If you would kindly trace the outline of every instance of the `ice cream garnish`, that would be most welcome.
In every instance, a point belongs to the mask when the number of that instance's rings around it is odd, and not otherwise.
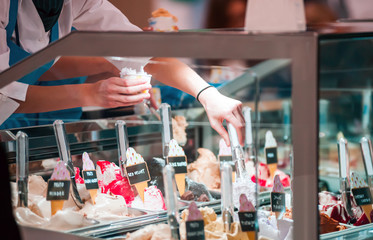
[[[187,171],[187,162],[185,154],[183,149],[180,147],[175,139],[171,139],[169,143],[169,151],[167,159],[167,164],[171,165],[174,168],[175,172],[175,177],[177,185],[180,195],[183,195],[185,191],[185,179]]]
[[[69,196],[70,184],[70,174],[66,167],[65,163],[62,161],[58,161],[56,165],[49,181],[48,180],[47,196],[47,200],[52,202],[51,203],[51,212],[53,216],[57,211],[62,210],[65,200],[68,200]]]
[[[271,131],[267,131],[266,133],[265,142],[265,152],[266,162],[268,165],[268,169],[269,167],[271,177],[273,177],[277,168],[278,159],[277,158],[277,143]]]
[[[203,220],[203,219],[202,215],[197,206],[195,202],[193,200],[189,206],[189,213],[187,221],[192,221]]]
[[[240,206],[239,211],[242,212],[251,212],[255,211],[255,209],[252,203],[248,200],[246,195],[245,194],[241,194],[240,197]]]
[[[272,192],[281,193],[285,192],[284,191],[284,188],[281,181],[279,176],[277,174],[274,179],[274,184]]]
[[[185,156],[185,154],[183,148],[179,146],[176,140],[175,139],[171,139],[169,145],[169,155],[168,155],[169,157],[178,156]]]
[[[95,204],[96,202],[97,192],[99,187],[98,182],[97,175],[93,161],[90,158],[87,152],[83,152],[83,175],[86,188],[89,192],[91,197],[92,203]]]
[[[353,172],[351,174],[351,178],[352,192],[356,202],[359,207],[360,205],[370,222],[372,222],[371,216],[370,215],[373,209],[372,208],[372,198],[371,194],[370,189],[364,179],[361,178],[357,173]]]
[[[247,235],[249,239],[255,239],[257,220],[256,213],[255,209],[253,205],[247,198],[245,194],[241,194],[240,197],[240,206],[238,214],[241,226],[241,228],[243,232],[247,232]]]
[[[275,212],[276,217],[277,219],[282,218],[283,213],[286,211],[285,204],[285,197],[284,188],[282,184],[278,175],[276,175],[274,179],[274,185],[271,194],[271,203],[272,211]]]
[[[83,170],[95,170],[95,167],[93,162],[90,158],[87,152],[84,152],[83,155],[82,160],[83,158]]]
[[[201,240],[205,239],[204,230],[204,224],[203,217],[197,206],[195,202],[193,201],[189,206],[189,211],[188,218],[186,222],[186,240],[201,239]]]
[[[147,186],[148,186],[148,182],[150,178],[149,172],[147,164],[144,160],[141,155],[137,153],[134,149],[130,147],[126,151],[126,158],[127,156],[126,165],[126,170],[128,179],[130,183],[130,184],[135,186],[142,200],[143,202],[144,200],[144,191]]]

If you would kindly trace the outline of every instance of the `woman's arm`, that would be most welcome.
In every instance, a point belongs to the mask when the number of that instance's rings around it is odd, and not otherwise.
[[[213,88],[208,88],[200,94],[199,99],[205,109],[211,125],[223,138],[228,145],[229,143],[229,139],[227,131],[222,124],[224,120],[230,122],[236,129],[239,136],[239,140],[243,145],[244,137],[244,128],[245,124],[243,115],[242,114],[242,102],[227,97],[219,93],[217,89]],[[145,71],[153,75],[154,78],[165,84],[181,90],[195,97],[204,88],[209,85],[195,72],[185,64],[174,58],[153,58],[152,61],[145,66]]]
[[[20,101],[20,105],[16,112],[19,113],[33,113],[51,111],[78,107],[91,106],[96,106],[112,108],[137,104],[150,97],[149,93],[141,93],[142,91],[151,89],[151,85],[147,83],[145,79],[137,79],[133,80],[113,77],[90,84],[62,85],[60,86],[36,86],[30,85],[27,94],[25,103]]]
[[[62,56],[54,65],[39,78],[39,81],[49,81],[65,79],[86,76],[103,75],[107,75],[119,77],[120,71],[111,63],[102,57],[90,57],[68,56]]]

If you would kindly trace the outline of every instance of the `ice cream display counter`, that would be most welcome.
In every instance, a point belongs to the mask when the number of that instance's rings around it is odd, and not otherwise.
[[[362,158],[359,144],[362,137],[369,138],[371,113],[370,68],[371,36],[369,27],[354,30],[353,22],[302,33],[266,34],[249,34],[242,32],[180,32],[176,33],[134,32],[74,32],[1,73],[0,87],[18,79],[49,61],[61,57],[104,57],[126,75],[137,75],[151,57],[174,57],[187,64],[222,93],[243,102],[246,125],[245,146],[240,146],[236,140],[237,135],[231,125],[225,123],[232,144],[229,148],[210,125],[205,111],[195,99],[161,84],[153,76],[151,82],[163,103],[157,112],[146,101],[134,107],[111,109],[83,109],[82,119],[59,118],[43,119],[43,125],[1,130],[1,145],[6,149],[12,181],[14,212],[26,240],[38,234],[60,234],[58,238],[150,239],[167,238],[193,239],[199,233],[207,239],[320,239],[347,238],[363,232],[368,239],[370,235],[370,216],[360,219],[370,209],[347,196],[369,195],[370,177],[364,186],[365,170],[370,174],[368,157]],[[255,60],[255,64],[246,67],[222,64],[233,60],[246,63]],[[210,65],[209,60],[218,60],[221,65]],[[324,227],[341,231],[323,232]],[[354,171],[354,177],[350,184],[350,170]],[[136,73],[131,72],[128,68],[137,69]],[[356,222],[368,223],[354,226]]]

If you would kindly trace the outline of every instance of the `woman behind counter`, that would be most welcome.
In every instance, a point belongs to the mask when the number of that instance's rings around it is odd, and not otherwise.
[[[53,66],[54,61],[46,64],[23,78],[4,87],[0,91],[2,100],[0,104],[0,128],[4,129],[34,125],[38,123],[34,119],[41,118],[45,112],[89,106],[96,106],[113,108],[137,104],[150,97],[148,93],[140,93],[144,90],[150,89],[151,85],[143,81],[124,80],[119,78],[119,71],[100,57],[82,66],[78,61],[67,61],[60,65],[58,60]],[[129,22],[125,16],[109,2],[105,0],[0,0],[0,72],[31,54],[45,47],[50,43],[70,33],[72,28],[79,30],[104,31],[140,31],[140,29]],[[237,128],[241,141],[244,124],[240,102],[222,95],[213,87],[206,88],[208,84],[186,65],[175,59],[165,58],[153,58],[155,63],[149,63],[145,66],[145,70],[158,80],[169,86],[177,88],[195,97],[199,94],[199,100],[205,109],[212,127],[229,143],[228,135],[222,123],[225,119]],[[64,81],[51,81],[47,79],[39,80],[42,75],[51,68],[51,71],[62,72],[62,67],[70,69],[65,76],[61,76]],[[102,73],[107,71],[113,76],[91,83],[84,83],[84,79],[75,77],[87,76]],[[100,68],[94,68],[98,63]],[[96,69],[101,69],[97,73]]]

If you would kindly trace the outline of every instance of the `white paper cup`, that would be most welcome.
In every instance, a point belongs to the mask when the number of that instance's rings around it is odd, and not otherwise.
[[[151,79],[151,75],[141,74],[128,74],[122,75],[121,73],[121,78],[125,79],[129,79],[131,80],[136,79],[140,80],[141,79],[146,79],[147,83],[151,84],[150,83]],[[142,91],[142,93],[148,93],[149,91],[150,90],[146,90]]]

